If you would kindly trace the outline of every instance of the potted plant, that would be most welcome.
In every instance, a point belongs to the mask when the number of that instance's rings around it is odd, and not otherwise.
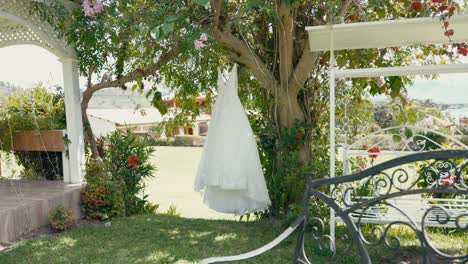
[[[64,152],[67,142],[66,136],[64,132],[66,125],[66,121],[64,105],[64,96],[61,89],[57,88],[55,92],[42,87],[36,88],[20,91],[15,93],[3,100],[0,106],[0,128],[0,139],[1,149],[5,151],[14,153],[19,162],[25,169],[22,176],[28,179],[36,179],[59,180],[63,176],[62,152]]]

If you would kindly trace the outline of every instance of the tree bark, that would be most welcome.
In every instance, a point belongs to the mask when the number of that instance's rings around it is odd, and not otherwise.
[[[143,70],[137,69],[124,76],[123,76],[116,80],[106,81],[92,85],[89,83],[88,87],[83,93],[83,97],[81,105],[83,119],[84,133],[87,139],[90,146],[91,152],[92,157],[96,160],[100,160],[100,156],[98,151],[96,139],[92,130],[87,113],[88,106],[91,99],[94,93],[100,90],[108,88],[113,88],[120,87],[125,84],[136,80],[139,78],[147,77],[156,73],[160,68],[178,55],[179,47],[180,46],[176,46],[171,49],[163,53],[159,58],[155,64],[148,68]],[[90,76],[92,71],[89,72]]]
[[[267,66],[268,62],[261,60],[263,59],[250,48],[249,43],[244,38],[236,36],[229,22],[229,16],[223,15],[223,1],[219,0],[211,0],[211,10],[213,17],[213,28],[217,41],[226,51],[229,57],[232,62],[242,64],[249,68],[252,74],[263,86],[275,100],[275,116],[280,127],[285,128],[292,128],[296,121],[301,122],[306,122],[306,114],[302,108],[298,98],[299,92],[304,89],[304,85],[309,78],[312,71],[319,61],[320,53],[316,52],[311,52],[308,39],[307,34],[299,34],[295,27],[295,14],[294,5],[287,5],[284,1],[280,1],[277,10],[279,16],[279,20],[277,40],[278,54],[279,58],[273,62],[273,69],[278,68],[278,74]],[[345,15],[353,3],[353,0],[344,0],[336,15],[341,17]],[[306,162],[310,154],[307,146],[304,146],[299,149],[300,162]],[[299,55],[294,52],[299,48],[300,50]],[[317,20],[317,25],[325,22]]]

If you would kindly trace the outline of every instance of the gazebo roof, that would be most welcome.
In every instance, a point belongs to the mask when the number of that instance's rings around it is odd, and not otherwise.
[[[403,19],[396,20],[343,24],[307,27],[310,43],[311,51],[327,51],[333,48],[334,50],[355,49],[380,48],[396,46],[408,46],[420,44],[443,44],[448,42],[448,38],[444,34],[442,23],[438,18],[427,17],[425,18]],[[450,28],[454,28],[455,32],[452,38],[453,43],[462,42],[468,42],[468,15],[458,15],[450,18]]]
[[[41,19],[39,15],[30,12],[30,6],[33,1],[40,2],[44,2],[44,0],[0,0],[0,48],[13,45],[24,44],[30,44],[42,47],[50,51],[61,58],[70,58],[74,57],[74,52],[63,39],[59,38],[52,25],[48,24]],[[64,4],[67,8],[72,8],[78,6],[76,3],[66,0],[62,0]]]

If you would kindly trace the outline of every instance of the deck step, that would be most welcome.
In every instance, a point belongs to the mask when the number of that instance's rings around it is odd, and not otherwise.
[[[19,236],[26,234],[40,227],[48,225],[48,214],[50,209],[61,203],[68,208],[72,209],[76,217],[80,217],[80,206],[79,208],[81,186],[71,185],[67,185],[61,182],[41,181],[18,181],[4,180],[0,182],[0,244],[9,244],[15,242]]]

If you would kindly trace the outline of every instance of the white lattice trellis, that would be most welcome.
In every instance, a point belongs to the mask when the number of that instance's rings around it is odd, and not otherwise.
[[[65,94],[65,104],[67,124],[67,136],[70,142],[67,146],[69,155],[64,155],[64,181],[74,183],[82,183],[83,179],[84,148],[83,137],[83,131],[79,82],[79,76],[77,64],[75,57],[74,49],[67,44],[66,41],[59,37],[53,26],[42,20],[40,16],[31,9],[32,1],[43,2],[48,0],[0,0],[0,48],[16,45],[22,45],[26,44],[35,45],[45,49],[57,56],[62,63],[63,67],[63,83]],[[65,8],[73,8],[77,5],[67,0],[62,0]]]
[[[74,56],[73,49],[69,47],[65,41],[57,36],[57,34],[52,26],[41,20],[38,14],[36,14],[30,10],[31,4],[34,0],[0,0],[0,47],[22,44],[31,44],[39,46],[48,50],[62,58]]]

